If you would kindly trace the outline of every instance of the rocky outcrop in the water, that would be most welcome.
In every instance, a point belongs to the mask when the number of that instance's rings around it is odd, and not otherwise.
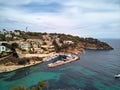
[[[84,43],[84,47],[85,49],[96,50],[112,50],[113,48],[111,46],[104,42],[102,42],[97,39],[89,38],[85,38],[84,42],[82,43]]]

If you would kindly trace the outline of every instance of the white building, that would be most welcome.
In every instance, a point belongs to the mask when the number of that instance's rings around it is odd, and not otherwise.
[[[0,41],[0,45],[3,43],[7,43],[7,41]]]
[[[1,45],[0,48],[0,53],[4,52],[5,50],[6,52],[6,47]]]
[[[29,43],[22,43],[18,45],[20,46],[19,47],[22,49],[29,50],[27,49],[31,47]]]
[[[14,33],[17,37],[18,35],[19,37],[20,33],[19,31],[15,31]]]
[[[62,42],[65,44],[74,44],[74,42],[69,40],[67,40]]]
[[[10,34],[5,35],[6,38],[11,38],[13,36]]]

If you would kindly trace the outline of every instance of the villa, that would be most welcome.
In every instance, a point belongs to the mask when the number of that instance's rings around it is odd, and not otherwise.
[[[8,48],[2,45],[0,47],[0,53],[5,52],[10,52],[12,51]]]
[[[6,34],[5,37],[8,38],[12,38],[12,35],[10,34]]]
[[[14,34],[17,36],[21,35],[20,34],[20,32],[18,31],[14,31]]]
[[[39,48],[34,48],[34,52],[38,54],[41,54],[45,51],[43,49]]]
[[[3,43],[7,43],[7,41],[0,41],[0,45]]]
[[[7,42],[5,41],[0,41],[0,53],[5,52],[11,52],[11,50],[5,46],[1,44],[6,43],[7,45]]]
[[[62,43],[66,44],[74,44],[74,42],[69,40],[67,40]]]
[[[27,49],[31,46],[30,45],[29,43],[22,43],[18,45],[20,46],[19,47],[22,49],[29,50]]]
[[[0,48],[0,53],[4,52],[5,50],[6,52],[6,47],[1,45]]]

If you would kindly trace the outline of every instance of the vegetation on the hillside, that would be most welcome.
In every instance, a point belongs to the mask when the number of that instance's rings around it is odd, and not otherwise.
[[[7,66],[10,65],[14,65],[12,64],[17,65],[23,65],[30,64],[31,61],[35,63],[37,61],[42,61],[43,59],[39,57],[25,58],[17,58],[12,56],[14,55],[9,55],[9,56],[1,60],[0,59],[0,64],[3,64]]]
[[[25,57],[25,54],[45,54],[57,52],[57,53],[62,52],[68,53],[72,53],[76,54],[84,52],[84,49],[99,50],[109,50],[114,49],[106,43],[105,42],[101,42],[100,40],[92,38],[83,38],[81,37],[63,34],[51,33],[49,34],[45,32],[46,33],[31,32],[27,32],[18,30],[12,31],[8,31],[4,29],[3,31],[0,31],[0,41],[1,41],[0,45],[10,49],[12,51],[8,53],[6,49],[6,52],[5,50],[0,53],[0,64],[9,65],[24,65],[32,63],[30,62],[35,63],[36,61],[40,61],[43,59],[41,58],[36,57],[28,58],[22,58]]]
[[[34,86],[30,87],[32,88],[27,88],[26,86],[22,85],[17,86],[12,88],[11,90],[43,90],[41,89],[47,86],[47,82],[39,82],[38,85]]]
[[[55,51],[58,52],[60,51],[60,47],[54,39],[53,44],[55,48]]]
[[[27,40],[28,38],[33,39],[39,39],[43,40],[44,42],[42,43],[46,43],[45,41],[47,41],[50,39],[46,38],[46,39],[42,37],[45,36],[46,36],[52,39],[53,40],[53,44],[55,47],[56,52],[62,51],[64,47],[67,47],[66,48],[66,49],[70,47],[75,47],[80,43],[82,43],[83,44],[85,49],[92,49],[92,47],[96,48],[97,49],[103,49],[101,50],[107,49],[105,50],[114,49],[106,43],[104,42],[99,41],[98,39],[90,38],[84,38],[76,36],[74,36],[67,34],[69,35],[63,34],[51,33],[49,34],[45,32],[46,33],[30,32],[26,32],[18,30],[15,30],[13,33],[12,31],[8,32],[8,31],[4,29],[3,32],[4,30],[4,34],[0,33],[0,40],[2,40],[7,41],[7,37],[4,36],[7,35],[9,33],[11,33],[12,37],[11,39],[14,40],[15,38],[13,37],[17,37],[18,40],[18,38],[21,39]],[[64,43],[63,42],[66,40],[69,40],[75,43],[71,45],[68,45],[68,47],[65,46]],[[60,46],[58,42],[55,42],[57,38],[59,38],[59,42],[63,45]],[[15,35],[14,32],[18,32],[21,34],[19,35]],[[31,54],[33,51],[30,51]],[[52,42],[51,40],[50,42]]]
[[[16,43],[9,44],[7,43],[2,43],[2,45],[10,49],[13,54],[14,57],[18,58],[18,54],[17,54],[15,49],[18,48],[18,44]],[[6,53],[5,51],[4,53]],[[9,56],[9,53],[8,54]]]

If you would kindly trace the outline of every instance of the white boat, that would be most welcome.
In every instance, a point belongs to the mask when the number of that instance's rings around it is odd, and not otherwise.
[[[49,66],[49,67],[53,65],[53,63],[51,63],[47,65]]]
[[[120,74],[118,74],[114,76],[116,77],[114,78],[120,78]]]

